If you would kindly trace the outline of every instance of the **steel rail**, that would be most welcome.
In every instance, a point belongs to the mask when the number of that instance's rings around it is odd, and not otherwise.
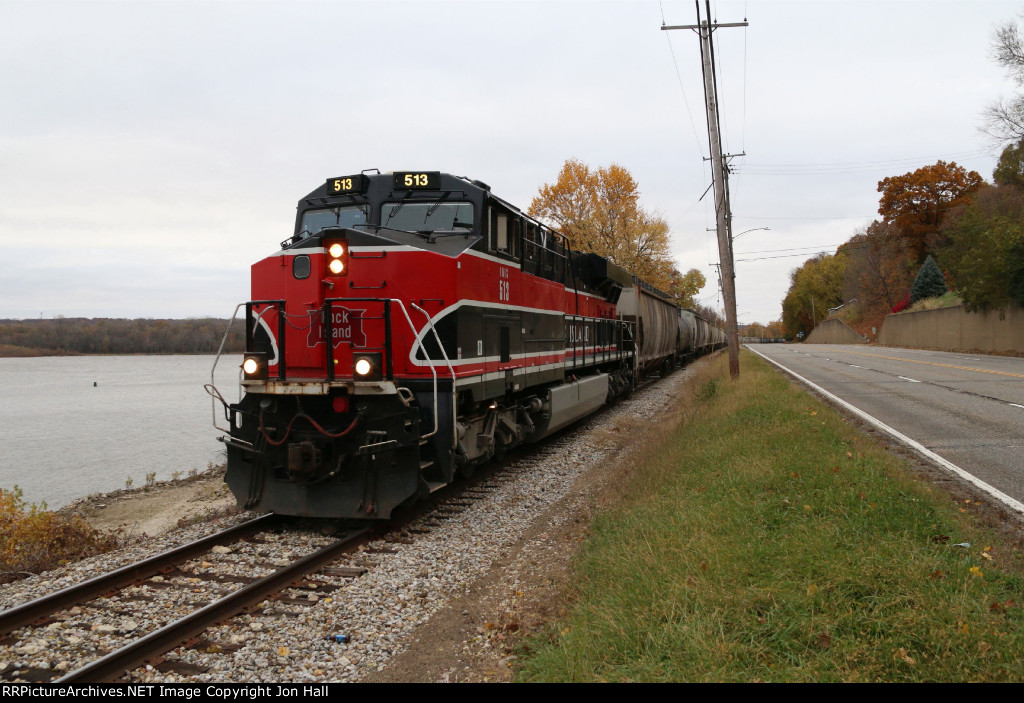
[[[127,672],[145,664],[197,636],[209,628],[259,603],[290,585],[303,576],[336,559],[340,553],[368,540],[377,533],[379,528],[371,527],[361,529],[336,542],[313,553],[203,608],[64,676],[52,683],[88,683],[115,682]]]
[[[206,553],[214,546],[233,541],[268,528],[279,519],[276,515],[268,514],[243,523],[133,564],[128,565],[13,608],[0,612],[0,641],[6,635],[22,627],[45,622],[48,616],[59,611],[120,590],[163,572],[173,565]]]

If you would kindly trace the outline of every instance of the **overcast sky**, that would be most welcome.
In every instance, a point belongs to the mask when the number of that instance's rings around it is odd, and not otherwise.
[[[452,0],[296,2],[0,2],[0,317],[226,317],[249,296],[249,266],[291,235],[296,201],[327,178],[370,168],[440,170],[483,180],[501,197],[525,209],[542,184],[553,181],[567,157],[598,167],[618,162],[639,181],[644,207],[665,217],[671,226],[673,251],[682,270],[697,267],[709,278],[703,301],[720,308],[714,269],[717,255],[711,194],[699,201],[711,181],[698,38],[691,30],[663,32],[660,25],[692,24],[697,18],[693,1]],[[750,21],[747,28],[721,28],[715,33],[726,151],[736,156],[731,185],[736,244],[739,322],[778,320],[791,271],[815,250],[832,250],[877,216],[877,181],[944,159],[991,177],[998,154],[980,130],[984,106],[1016,89],[990,57],[993,27],[1021,18],[1022,2],[758,2],[713,2],[718,22]]]

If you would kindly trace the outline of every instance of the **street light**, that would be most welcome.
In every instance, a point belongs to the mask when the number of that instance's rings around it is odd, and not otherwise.
[[[771,229],[768,227],[760,227],[746,230],[732,237],[733,241],[743,235],[750,232],[754,231],[763,230],[767,231]]]

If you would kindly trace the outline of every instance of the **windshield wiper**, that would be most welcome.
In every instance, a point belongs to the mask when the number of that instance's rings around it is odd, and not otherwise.
[[[389,221],[401,210],[404,205],[411,197],[412,193],[407,193],[403,198],[401,202],[399,202],[389,214],[387,220],[383,224],[385,227]],[[398,231],[404,231],[403,229]]]
[[[447,191],[439,197],[439,199],[429,207],[427,211],[424,220],[424,224],[427,220],[438,208],[451,194],[451,191]]]

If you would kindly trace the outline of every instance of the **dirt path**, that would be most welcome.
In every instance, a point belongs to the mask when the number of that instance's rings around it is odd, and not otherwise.
[[[160,535],[181,525],[200,521],[231,510],[236,503],[224,484],[222,471],[212,470],[196,477],[175,481],[159,483],[146,487],[90,496],[74,502],[57,512],[78,513],[94,527],[102,531],[119,533],[128,540],[133,540]]]

